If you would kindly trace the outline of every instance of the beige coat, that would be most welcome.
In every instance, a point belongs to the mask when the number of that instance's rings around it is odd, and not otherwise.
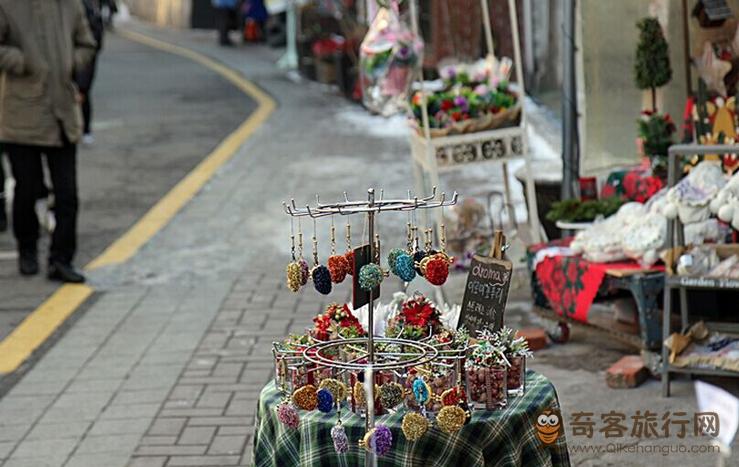
[[[88,26],[81,0],[0,0],[0,142],[46,146],[60,146],[62,142],[62,129],[70,142],[77,142],[81,136],[82,126],[81,112],[77,99],[77,91],[73,82],[74,70],[82,67],[94,56],[96,44]]]

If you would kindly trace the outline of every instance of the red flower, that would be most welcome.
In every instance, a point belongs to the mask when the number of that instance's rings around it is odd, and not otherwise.
[[[453,101],[448,99],[441,101],[441,110],[446,111],[447,111],[454,107]]]
[[[460,121],[462,118],[462,113],[458,111],[454,111],[456,112],[452,112],[451,115],[452,120],[456,121]]]

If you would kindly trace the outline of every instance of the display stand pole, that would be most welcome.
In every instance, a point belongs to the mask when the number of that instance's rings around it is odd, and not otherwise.
[[[516,76],[521,95],[521,124],[523,132],[522,140],[526,177],[526,186],[528,203],[529,223],[531,227],[531,239],[535,244],[541,241],[540,223],[537,204],[535,184],[531,164],[531,157],[528,146],[528,130],[525,106],[525,98],[526,96],[521,53],[520,49],[518,21],[515,0],[508,0],[509,15],[514,42],[513,46]],[[508,174],[504,173],[506,184],[508,183]],[[512,219],[515,219],[515,213],[512,213]],[[507,190],[506,196],[511,196]]]

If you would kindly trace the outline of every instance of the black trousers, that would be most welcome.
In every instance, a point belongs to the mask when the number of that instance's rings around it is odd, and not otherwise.
[[[66,141],[62,147],[47,147],[12,144],[6,144],[5,148],[11,163],[12,174],[16,182],[13,203],[13,231],[16,238],[19,250],[36,251],[39,234],[39,222],[35,212],[35,201],[44,196],[46,189],[43,176],[42,155],[44,155],[50,175],[53,189],[56,226],[53,233],[48,262],[58,261],[67,264],[72,262],[76,249],[78,202],[76,168],[76,145]]]
[[[229,36],[229,32],[231,28],[232,23],[235,12],[232,8],[216,8],[216,25],[218,30],[219,38],[219,42],[221,45],[226,44],[231,42]]]
[[[91,134],[92,130],[91,126],[92,114],[92,105],[91,101],[92,95],[92,87],[95,79],[97,63],[97,52],[94,57],[83,70],[76,73],[75,80],[78,86],[79,90],[83,97],[81,105],[84,125],[84,134]]]

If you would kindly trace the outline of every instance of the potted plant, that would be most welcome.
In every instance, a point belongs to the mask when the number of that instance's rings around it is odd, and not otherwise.
[[[508,396],[522,396],[525,390],[526,359],[534,356],[529,348],[527,340],[521,336],[516,336],[516,331],[507,327],[502,327],[496,335],[499,345],[503,348],[506,358],[510,364],[507,374],[507,390]]]
[[[510,364],[505,355],[505,350],[491,331],[485,330],[478,332],[478,344],[473,347],[465,363],[465,371],[469,398],[475,407],[490,410],[502,408],[507,405],[507,375]]]
[[[642,152],[649,160],[653,173],[661,179],[666,180],[667,170],[667,156],[669,147],[674,143],[674,135],[676,131],[676,127],[669,114],[664,114],[653,111],[643,111],[638,122],[638,133]]]

